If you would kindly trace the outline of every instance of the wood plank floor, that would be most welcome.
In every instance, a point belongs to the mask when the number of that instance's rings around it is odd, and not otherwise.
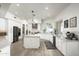
[[[45,44],[44,41],[45,40],[41,40],[40,48],[38,49],[25,49],[23,46],[23,42],[22,41],[18,41],[18,42],[12,44],[11,47],[11,56],[64,56],[56,49],[47,49]]]

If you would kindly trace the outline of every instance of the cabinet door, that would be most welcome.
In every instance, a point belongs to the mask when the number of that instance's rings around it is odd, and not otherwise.
[[[59,46],[59,42],[57,36],[56,38],[56,46],[57,50]]]
[[[70,56],[79,56],[79,42],[77,41],[70,41],[68,42],[67,43],[67,55]]]
[[[59,37],[59,49],[61,52],[62,48],[62,41]]]
[[[61,52],[61,39],[57,37],[56,40],[56,44],[57,50],[58,48]]]
[[[64,39],[62,39],[61,43],[62,41],[62,49],[61,50],[64,55],[66,55],[66,40]]]

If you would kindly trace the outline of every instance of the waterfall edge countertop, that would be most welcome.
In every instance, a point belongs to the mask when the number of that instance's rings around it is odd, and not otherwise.
[[[27,48],[39,48],[40,46],[40,36],[38,35],[27,35],[25,36],[23,42],[24,40],[24,47]]]

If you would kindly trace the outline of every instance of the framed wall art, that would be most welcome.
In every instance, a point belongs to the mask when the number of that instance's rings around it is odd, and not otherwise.
[[[70,18],[70,28],[77,27],[77,17],[72,17],[74,18]]]
[[[64,28],[68,28],[68,20],[65,20],[64,23]]]

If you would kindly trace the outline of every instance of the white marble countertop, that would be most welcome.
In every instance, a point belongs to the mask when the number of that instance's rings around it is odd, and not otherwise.
[[[55,36],[61,40],[64,40],[68,42],[79,42],[79,38],[78,40],[74,40],[66,39],[65,37],[61,36]]]

